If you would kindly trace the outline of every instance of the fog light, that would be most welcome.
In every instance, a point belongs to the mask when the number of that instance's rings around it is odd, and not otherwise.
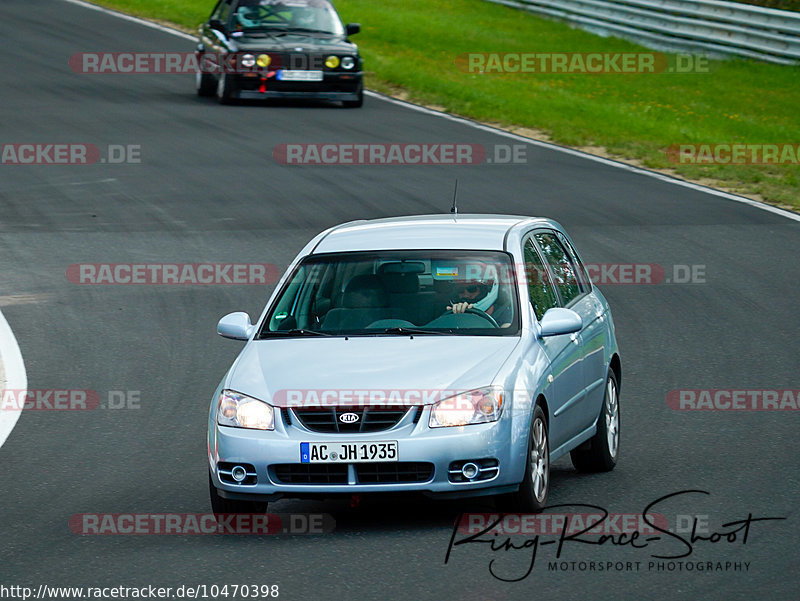
[[[480,468],[474,463],[468,462],[463,465],[461,471],[463,476],[468,480],[472,480],[478,476],[480,472]]]
[[[240,482],[244,481],[247,475],[245,468],[241,466],[235,466],[231,471],[231,476],[236,482]]]

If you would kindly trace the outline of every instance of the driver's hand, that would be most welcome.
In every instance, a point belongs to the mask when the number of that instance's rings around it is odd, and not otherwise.
[[[458,303],[454,303],[452,306],[447,305],[447,310],[451,310],[455,314],[465,313],[468,308],[472,308],[473,304],[466,302],[462,302]]]

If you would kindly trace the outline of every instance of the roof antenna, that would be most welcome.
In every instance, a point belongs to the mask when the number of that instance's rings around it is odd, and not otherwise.
[[[455,215],[459,214],[458,213],[457,202],[458,180],[456,177],[455,184],[454,193],[452,206],[450,212]]]

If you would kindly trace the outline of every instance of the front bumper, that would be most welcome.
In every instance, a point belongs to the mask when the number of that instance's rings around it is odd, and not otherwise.
[[[219,426],[211,420],[209,424],[209,466],[214,486],[218,488],[221,495],[231,498],[272,500],[283,497],[334,496],[343,494],[421,492],[426,494],[458,497],[501,493],[516,490],[524,473],[526,449],[512,449],[511,420],[507,415],[495,423],[446,428],[428,428],[430,407],[423,407],[418,420],[414,420],[415,409],[411,411],[394,427],[385,431],[366,434],[324,434],[307,430],[295,420],[289,426],[278,412],[274,431],[267,432]],[[300,442],[368,442],[372,441],[398,441],[398,462],[432,464],[432,475],[424,481],[367,483],[361,481],[353,464],[334,464],[347,469],[347,481],[333,484],[325,483],[303,484],[282,482],[276,475],[276,465],[301,466],[300,459]],[[453,462],[496,459],[498,468],[489,479],[467,482],[452,482],[449,470]],[[218,463],[253,465],[257,479],[256,483],[236,484],[222,481],[218,472]]]
[[[325,72],[323,76],[323,80],[318,82],[307,82],[279,81],[274,78],[248,77],[244,75],[237,75],[231,83],[233,96],[242,99],[310,99],[334,101],[355,101],[359,99],[362,88],[363,74],[359,72],[342,74]]]

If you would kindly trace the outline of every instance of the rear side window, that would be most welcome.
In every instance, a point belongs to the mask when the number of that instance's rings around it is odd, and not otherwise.
[[[572,259],[574,264],[577,269],[578,280],[582,291],[587,293],[591,292],[592,288],[591,280],[585,267],[581,261],[574,247],[561,232],[557,232],[558,238]]]
[[[577,271],[573,261],[555,235],[550,232],[538,232],[534,236],[546,260],[552,271],[555,285],[559,292],[564,306],[568,305],[582,293],[578,278]]]
[[[529,237],[524,246],[524,257],[528,287],[529,298],[537,319],[541,320],[545,312],[549,309],[558,306],[557,296],[552,284],[548,269],[543,265],[540,255]]]

